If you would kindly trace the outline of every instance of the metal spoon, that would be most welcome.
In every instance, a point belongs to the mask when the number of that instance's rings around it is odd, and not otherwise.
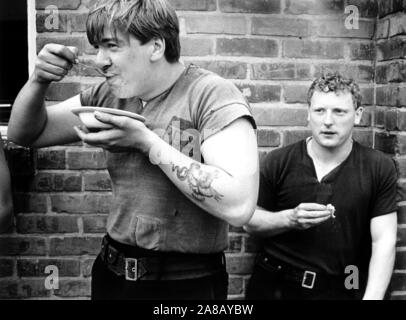
[[[98,72],[101,76],[105,77],[105,75],[103,71],[97,67],[89,65],[83,63],[78,60],[76,60],[75,63],[76,64],[81,66],[85,68],[92,69]]]

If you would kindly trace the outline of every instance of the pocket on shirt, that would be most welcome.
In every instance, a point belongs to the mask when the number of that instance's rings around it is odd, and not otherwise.
[[[147,249],[153,250],[157,250],[161,249],[162,241],[162,229],[161,222],[158,218],[143,216],[137,216],[137,221],[135,231],[136,244],[141,247]]]

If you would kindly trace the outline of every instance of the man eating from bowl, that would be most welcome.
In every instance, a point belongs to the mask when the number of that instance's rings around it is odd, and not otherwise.
[[[77,59],[78,49],[54,44],[46,45],[39,53],[34,73],[19,94],[14,104],[9,126],[9,138],[19,144],[41,147],[71,143],[80,139],[86,143],[106,150],[108,168],[113,184],[113,201],[107,224],[107,234],[92,270],[92,299],[226,299],[228,279],[223,251],[227,246],[228,223],[240,227],[249,220],[255,208],[258,189],[257,146],[254,130],[255,126],[248,104],[234,85],[212,73],[192,65],[186,67],[179,62],[180,52],[178,19],[174,10],[165,0],[102,0],[90,11],[87,22],[88,41],[97,49],[97,65],[104,73],[106,81],[87,90],[78,95],[55,106],[44,107],[45,95],[51,82],[63,79]],[[112,129],[89,132],[71,111],[76,106],[98,106],[134,112],[146,118],[146,123],[128,117],[99,112],[94,113],[97,120],[112,125]]]

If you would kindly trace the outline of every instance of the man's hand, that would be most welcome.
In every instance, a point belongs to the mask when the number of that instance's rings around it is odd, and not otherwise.
[[[327,206],[315,203],[302,203],[293,209],[288,211],[288,218],[290,226],[295,229],[304,230],[318,225],[327,220],[332,216],[332,212]]]
[[[94,133],[90,133],[81,128],[75,127],[75,130],[82,141],[90,145],[103,148],[111,152],[122,152],[127,151],[130,149],[137,149],[147,155],[158,136],[145,126],[143,122],[124,116],[116,116],[100,112],[95,112],[96,119],[104,123],[113,125],[113,129],[104,130]]]
[[[78,53],[78,49],[74,47],[69,47],[57,44],[47,44],[43,48],[38,55],[32,79],[37,82],[45,84],[48,84],[54,81],[59,81],[63,79],[68,73],[72,68],[77,58]]]

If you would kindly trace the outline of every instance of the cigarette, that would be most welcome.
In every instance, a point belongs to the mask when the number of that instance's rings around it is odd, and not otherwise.
[[[329,209],[331,213],[331,217],[333,218],[336,218],[335,214],[335,210],[336,211],[334,206],[332,204],[328,204],[327,207],[328,211]]]

